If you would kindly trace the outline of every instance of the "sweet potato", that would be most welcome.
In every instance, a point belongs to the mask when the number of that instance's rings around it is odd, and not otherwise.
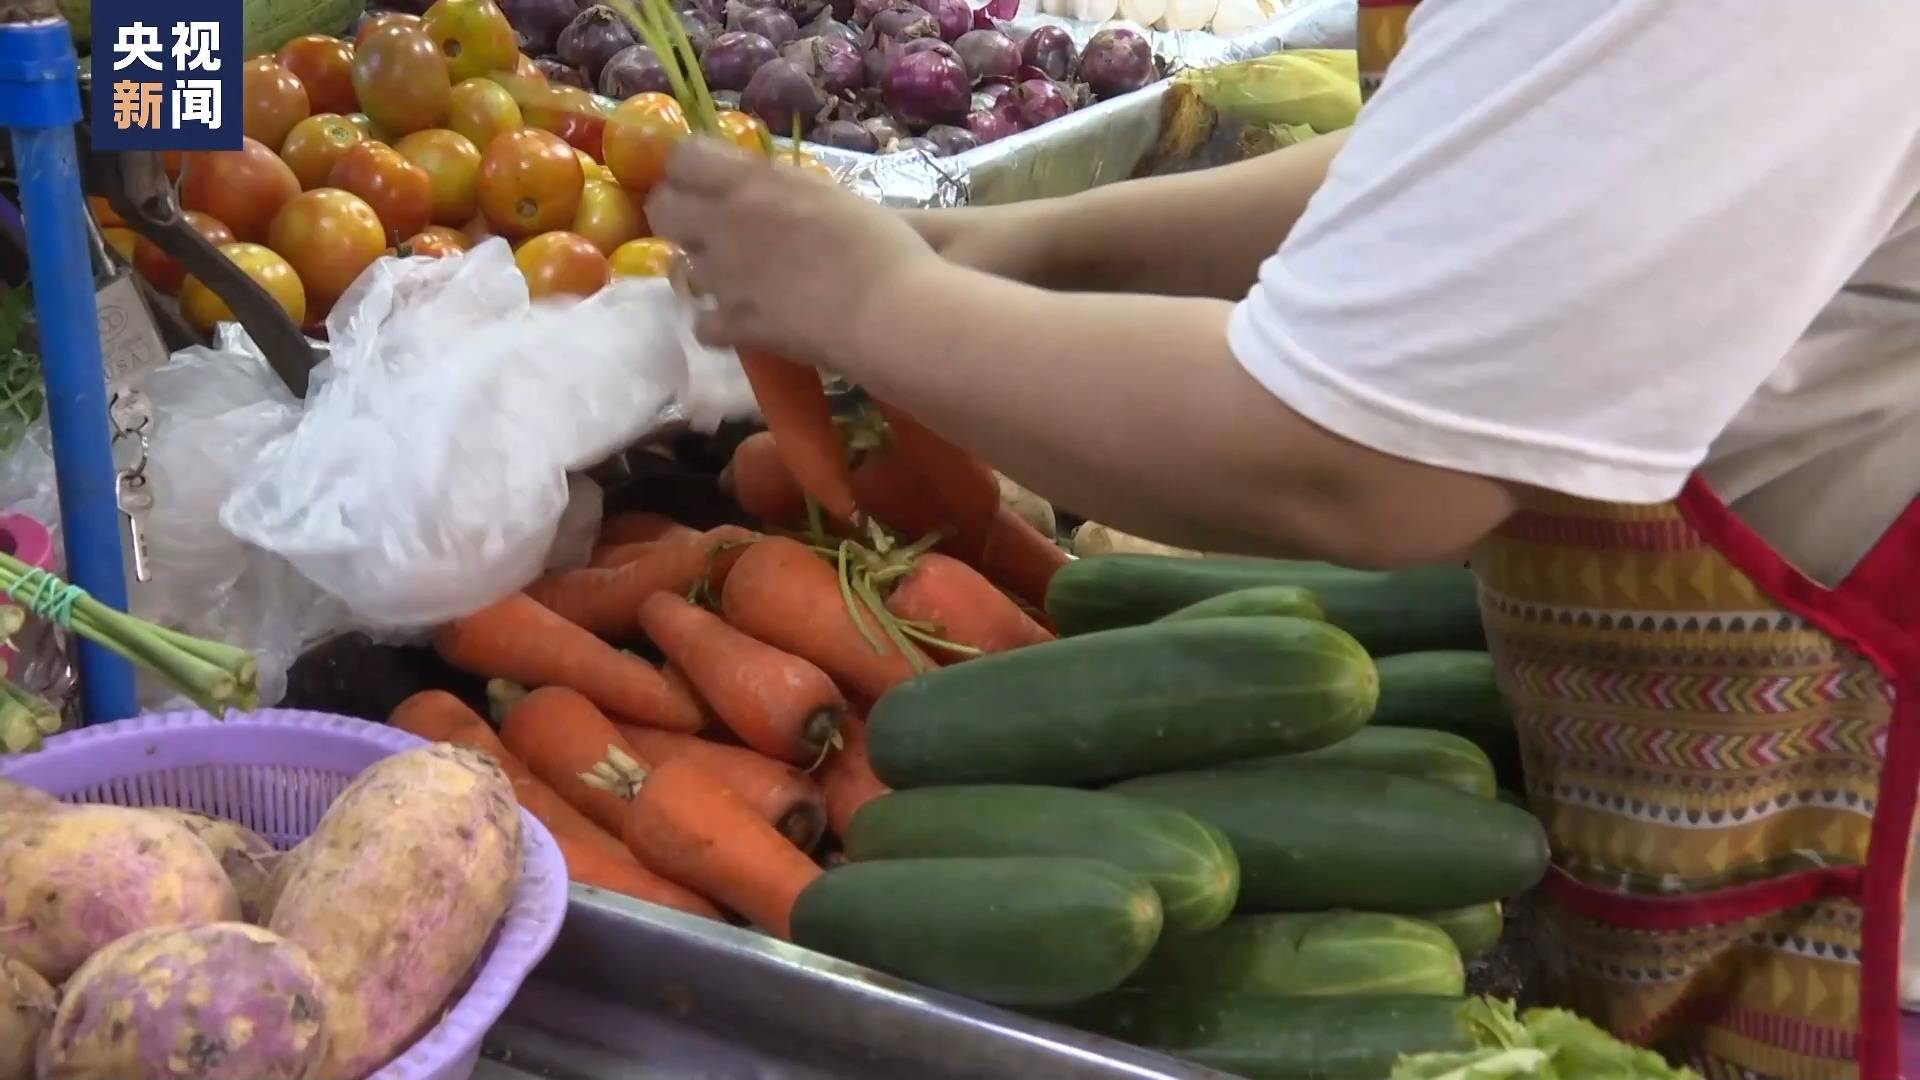
[[[266,926],[270,924],[273,912],[291,876],[302,865],[307,846],[303,843],[290,850],[279,854],[268,874],[255,901],[257,918],[253,920],[257,925]]]
[[[0,814],[21,811],[47,811],[59,809],[63,805],[53,796],[36,788],[0,777]]]
[[[151,812],[157,813],[186,827],[202,840],[216,856],[234,886],[240,905],[241,918],[248,923],[262,924],[262,901],[267,889],[270,875],[282,856],[264,837],[243,825],[227,820],[169,808],[152,808]]]
[[[84,963],[66,988],[39,1058],[39,1080],[317,1080],[330,1042],[323,980],[305,951],[261,928],[232,922],[141,931],[112,943]]]
[[[520,812],[510,783],[490,756],[464,747],[433,743],[378,761],[341,794],[306,842],[272,910],[269,929],[308,950],[328,985],[332,1047],[320,1075],[330,1080],[359,1080],[386,1062],[437,1021],[447,999],[466,976],[511,901],[520,868]]]
[[[32,969],[12,958],[0,954],[0,1080],[33,1080],[36,1049],[54,1014],[57,997],[52,987]]]
[[[14,955],[52,983],[61,983],[95,951],[126,934],[153,927],[231,921],[239,917],[238,897],[231,882],[208,846],[182,825],[146,811],[112,806],[81,806],[55,814],[10,815],[0,835],[0,952]]]

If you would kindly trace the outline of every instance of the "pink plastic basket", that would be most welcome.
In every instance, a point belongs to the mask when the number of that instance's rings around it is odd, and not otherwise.
[[[250,827],[284,849],[301,841],[316,827],[329,805],[361,771],[380,759],[424,743],[419,737],[385,726],[329,714],[288,710],[264,710],[219,721],[197,711],[149,715],[53,737],[42,752],[0,758],[0,774],[71,801],[136,806],[163,805],[226,818]],[[430,1031],[374,1075],[375,1080],[468,1080],[477,1068],[482,1039],[555,940],[567,910],[568,880],[562,856],[547,829],[522,811],[523,863],[517,891],[496,936],[480,959],[470,985]]]

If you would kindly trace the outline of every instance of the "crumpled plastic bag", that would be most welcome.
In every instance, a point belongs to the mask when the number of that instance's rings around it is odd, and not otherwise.
[[[315,370],[304,414],[296,427],[268,441],[220,509],[219,522],[235,536],[283,557],[374,629],[418,628],[470,613],[529,582],[545,567],[569,499],[568,473],[595,464],[669,424],[711,431],[724,419],[751,413],[751,398],[735,354],[703,348],[692,337],[692,307],[660,279],[620,279],[588,299],[531,302],[506,242],[494,238],[455,260],[381,260],[357,281],[327,319],[332,356]]]

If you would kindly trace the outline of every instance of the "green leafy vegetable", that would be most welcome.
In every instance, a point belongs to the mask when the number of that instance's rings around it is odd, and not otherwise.
[[[1556,1009],[1533,1009],[1520,1016],[1511,1002],[1481,998],[1469,1002],[1463,1013],[1474,1040],[1481,1048],[1475,1051],[1430,1053],[1402,1056],[1389,1080],[1700,1080],[1692,1070],[1671,1066],[1657,1053],[1623,1043],[1574,1013]]]

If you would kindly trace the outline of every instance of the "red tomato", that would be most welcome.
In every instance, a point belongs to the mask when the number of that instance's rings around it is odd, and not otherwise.
[[[280,66],[300,79],[306,91],[311,109],[316,113],[349,114],[359,109],[352,81],[354,49],[352,43],[328,36],[316,34],[295,38],[282,47],[278,55]]]
[[[642,209],[631,194],[618,185],[599,180],[589,180],[584,187],[571,231],[588,239],[604,254],[610,255],[622,245],[647,234],[648,225]]]
[[[375,212],[383,228],[383,236],[395,241],[419,233],[431,222],[433,207],[433,182],[428,172],[395,150],[380,143],[365,142],[352,147],[338,159],[329,176],[327,186],[349,192],[365,201]]]
[[[136,254],[140,237],[132,228],[124,226],[106,226],[101,229],[103,238],[112,249],[119,254],[124,261],[131,262]]]
[[[534,62],[532,57],[522,53],[517,58],[513,71],[515,75],[524,78],[536,80],[544,85],[548,81],[545,75]]]
[[[409,238],[400,245],[396,254],[406,257],[410,256],[440,258],[462,253],[469,249],[469,239],[458,230],[443,226],[431,226]]]
[[[360,131],[367,139],[375,141],[386,141],[371,119],[364,113],[357,112],[346,115],[345,119]]]
[[[309,310],[318,316],[332,305],[353,281],[388,248],[377,213],[361,198],[339,189],[322,188],[296,196],[274,220],[268,245],[288,261],[305,285]]]
[[[668,277],[679,256],[679,249],[672,242],[656,237],[643,237],[623,244],[611,254],[610,263],[613,274],[617,277]]]
[[[391,136],[400,136],[444,125],[450,105],[451,87],[445,58],[423,30],[389,26],[369,36],[357,47],[352,81],[360,104],[376,126]]]
[[[365,133],[344,116],[321,112],[298,123],[286,138],[280,157],[291,168],[304,190],[311,190],[324,184],[335,163],[350,149],[366,140]]]
[[[608,259],[587,239],[571,232],[554,231],[541,234],[527,241],[516,251],[515,261],[527,280],[530,296],[537,298],[562,295],[589,296],[605,286],[612,279]]]
[[[473,78],[460,83],[453,88],[451,96],[449,127],[468,138],[477,148],[485,149],[497,135],[524,127],[521,110],[510,92],[488,78]]]
[[[678,102],[668,95],[657,93],[641,93],[622,103],[608,120],[603,144],[605,165],[626,188],[644,197],[664,176],[666,160],[675,144],[690,133],[689,124]]]
[[[522,108],[526,124],[560,136],[570,145],[584,151],[598,160],[603,160],[603,139],[607,120],[618,106],[610,100],[572,86],[556,86],[549,84],[539,95],[538,104],[530,102]]]
[[[274,57],[266,56],[248,62],[243,68],[244,134],[277,151],[293,127],[312,113],[307,93],[300,79],[280,65]]]
[[[222,245],[219,250],[254,280],[261,284],[298,326],[306,322],[306,298],[303,286],[296,272],[286,259],[265,247],[253,243],[237,242]],[[182,312],[190,324],[205,334],[211,334],[218,322],[234,321],[234,316],[227,304],[196,278],[188,276],[181,288],[180,297]]]
[[[285,204],[300,193],[301,185],[293,170],[262,143],[245,137],[242,150],[191,152],[184,159],[180,196],[183,209],[202,211],[227,225],[239,241],[264,241],[275,216]]]
[[[166,295],[177,295],[186,277],[185,268],[146,237],[138,237],[132,260],[135,269],[158,291]],[[182,217],[215,248],[235,242],[232,232],[225,224],[207,214],[196,211],[186,211]]]
[[[519,53],[517,36],[504,13],[492,0],[436,0],[423,17],[423,27],[447,59],[450,76],[455,83],[501,71],[512,71],[516,65]]]
[[[478,211],[478,189],[482,157],[471,141],[451,130],[435,129],[407,136],[394,146],[397,150],[429,174],[433,190],[432,220],[437,224],[458,226],[470,220]]]
[[[747,113],[736,111],[721,111],[718,116],[721,135],[741,148],[754,153],[766,153],[771,135],[767,126],[757,118]]]
[[[521,238],[568,227],[574,219],[586,181],[574,151],[557,135],[531,128],[503,134],[489,146],[482,159],[479,186],[479,207],[496,230],[510,238]]]
[[[364,20],[356,35],[355,42],[356,48],[364,43],[376,32],[394,26],[418,29],[423,25],[420,16],[399,12],[384,12]]]

